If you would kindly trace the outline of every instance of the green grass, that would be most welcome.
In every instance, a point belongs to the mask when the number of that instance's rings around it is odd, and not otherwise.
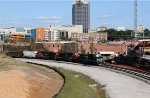
[[[79,74],[75,72],[68,71],[63,69],[58,68],[57,70],[58,70],[63,73],[66,79],[66,83],[65,83],[64,87],[60,93],[61,94],[58,94],[57,98],[106,98],[105,95],[105,89],[104,91],[103,86],[99,85],[95,88],[95,89],[89,86],[89,85],[93,84],[97,84],[96,82],[88,77],[81,74]],[[79,75],[79,77],[75,77],[75,75]]]

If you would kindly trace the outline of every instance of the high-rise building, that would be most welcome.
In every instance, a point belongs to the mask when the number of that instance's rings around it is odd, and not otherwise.
[[[88,31],[90,28],[90,5],[89,0],[73,0],[72,15],[72,24],[75,25],[83,25],[83,33],[88,33]]]

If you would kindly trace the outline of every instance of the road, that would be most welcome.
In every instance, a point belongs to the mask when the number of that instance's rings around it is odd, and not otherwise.
[[[61,67],[61,68],[77,72],[81,73],[88,76],[96,81],[101,84],[106,86],[105,88],[108,93],[110,98],[150,98],[150,85],[144,82],[134,78],[130,77],[126,75],[121,74],[111,71],[110,71],[105,68],[98,67],[100,68],[95,67],[91,67],[76,65],[69,64],[63,63],[59,63],[51,61],[40,60],[32,59],[19,59],[19,60],[31,62],[41,64],[47,65],[53,67]]]

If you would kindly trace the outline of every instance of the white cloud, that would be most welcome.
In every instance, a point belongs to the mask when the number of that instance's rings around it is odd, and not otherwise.
[[[54,23],[59,23],[61,21],[56,20],[54,21],[42,21],[41,23],[47,24]]]
[[[61,18],[62,17],[53,16],[49,18],[51,19],[55,19],[60,20]]]
[[[47,20],[51,19],[52,20],[60,20],[62,18],[57,16],[44,17],[42,16],[37,18],[40,20]]]
[[[63,18],[56,16],[45,17],[41,16],[42,17],[38,17],[38,21],[44,23],[56,23],[61,22],[59,21]]]

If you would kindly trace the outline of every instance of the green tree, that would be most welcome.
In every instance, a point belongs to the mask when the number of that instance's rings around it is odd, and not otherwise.
[[[144,32],[145,37],[146,36],[150,36],[150,32],[149,29],[145,29]]]
[[[60,40],[64,41],[68,41],[70,40],[66,37],[62,37],[64,36],[60,37]]]
[[[118,31],[114,29],[109,29],[107,30],[108,34],[108,40],[112,41],[117,40],[128,40],[132,39],[132,32],[134,31],[130,30],[122,31]]]
[[[11,42],[11,39],[7,38],[5,38],[4,40],[4,44],[5,43]]]

